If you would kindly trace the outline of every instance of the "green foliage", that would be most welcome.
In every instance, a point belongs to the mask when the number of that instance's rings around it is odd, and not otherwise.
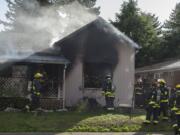
[[[124,2],[122,5],[120,13],[116,14],[116,19],[113,23],[113,21],[111,21],[113,25],[123,32],[141,46],[141,48],[137,54],[136,55],[136,66],[141,66],[154,62],[157,58],[159,54],[158,55],[158,51],[157,51],[160,45],[161,39],[159,37],[161,33],[161,25],[156,16],[149,13],[145,13],[140,11],[140,10],[137,6],[137,2],[133,0],[129,0],[128,2]]]
[[[91,112],[95,110],[97,111],[101,111],[102,110],[102,106],[95,100],[97,99],[92,98],[88,98],[87,97],[83,98],[83,99],[79,101],[78,105],[77,105],[75,110],[78,112]]]
[[[142,123],[145,118],[144,116],[134,116],[133,119],[130,120],[128,116],[115,114],[103,114],[99,116],[95,116],[81,121],[77,124],[71,129],[68,130],[71,131],[78,131],[85,132],[83,131],[96,132],[134,132],[139,131],[150,132],[155,131],[154,126],[151,125],[147,126],[143,125]],[[165,123],[160,123],[162,124],[157,125],[156,131],[170,131],[172,130],[170,125],[166,123],[166,126]]]
[[[80,101],[77,106],[76,109],[77,112],[86,112],[88,109],[88,99],[82,101]]]
[[[98,113],[85,113],[69,112],[49,113],[45,113],[41,115],[35,117],[33,113],[14,113],[0,112],[0,131],[3,132],[32,132],[30,131],[37,132],[65,132],[67,131],[72,132],[76,131],[77,132],[111,132],[109,131],[116,132],[133,132],[138,131],[151,132],[162,131],[166,132],[168,131],[172,131],[170,124],[161,122],[161,123],[155,126],[153,125],[148,125],[146,126],[142,124],[143,120],[145,119],[145,115],[140,115],[132,116],[134,117],[130,120],[128,115],[117,114],[113,113],[112,114],[108,114],[104,112]]]
[[[8,8],[8,9],[5,15],[7,21],[4,21],[0,20],[0,23],[4,25],[5,29],[6,30],[13,29],[14,31],[17,30],[20,32],[23,32],[24,29],[28,27],[28,26],[24,24],[20,18],[23,16],[29,16],[27,17],[37,16],[39,15],[38,10],[34,5],[36,5],[38,4],[37,1],[33,0],[26,1],[24,0],[6,0]],[[33,5],[34,4],[30,5],[28,4],[31,2],[35,4]]]
[[[166,21],[164,25],[164,41],[163,46],[164,52],[162,57],[167,58],[175,58],[180,57],[179,50],[180,52],[180,35],[179,37],[180,33],[180,3],[177,3],[175,8],[172,12],[170,16],[169,20]]]
[[[11,107],[19,109],[24,109],[26,105],[28,105],[30,103],[29,99],[18,97],[0,97],[0,110],[2,110],[8,107]]]
[[[68,4],[72,2],[77,1],[75,0],[37,0],[40,5],[42,6],[46,6],[59,5],[63,5]],[[78,2],[84,6],[90,9],[90,11],[98,15],[99,13],[100,15],[100,7],[95,7],[96,1],[97,0],[77,0]]]

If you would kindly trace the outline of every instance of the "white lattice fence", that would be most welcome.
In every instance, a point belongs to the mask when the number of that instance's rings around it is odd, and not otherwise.
[[[58,96],[58,91],[59,87],[61,87],[59,84],[59,82],[54,80],[50,80],[46,82],[42,92],[42,97],[45,98],[57,98]]]
[[[5,97],[3,96],[8,97],[14,97],[14,96],[18,97],[22,97],[26,95],[27,93],[27,79],[25,78],[20,78],[16,77],[10,78],[4,77],[0,77],[0,96]]]

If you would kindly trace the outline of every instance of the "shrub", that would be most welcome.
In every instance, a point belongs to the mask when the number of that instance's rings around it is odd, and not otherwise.
[[[102,106],[95,100],[97,99],[85,97],[81,100],[80,101],[77,106],[76,109],[76,111],[81,112],[86,112],[97,110],[95,111],[102,110]]]
[[[30,103],[29,99],[21,97],[0,97],[0,110],[3,110],[8,107],[11,107],[19,109],[24,109],[27,104],[31,104]]]

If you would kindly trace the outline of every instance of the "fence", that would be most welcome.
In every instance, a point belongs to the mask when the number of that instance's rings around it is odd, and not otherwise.
[[[27,78],[19,77],[0,77],[0,96],[3,97],[22,97],[27,95],[28,94],[27,89],[27,87],[28,83]]]
[[[0,97],[27,97],[30,93],[31,92],[27,90],[29,89],[30,91],[32,83],[31,81],[28,81],[28,79],[23,77],[0,77]],[[62,108],[62,101],[63,103],[62,96],[62,88],[62,82],[61,82],[54,80],[49,80],[45,82],[45,85],[43,85],[43,90],[41,93],[41,106],[46,109],[57,109]],[[60,99],[56,99],[58,98],[58,90],[59,86],[60,88],[60,92],[59,90],[61,97],[60,95]]]
[[[0,96],[21,96],[19,97],[25,96],[29,93],[28,90],[28,83],[32,84],[27,78],[19,77],[0,77]],[[50,80],[46,82],[45,81],[45,85],[43,85],[42,97],[47,98],[47,97],[52,98],[57,98],[58,94],[58,89],[59,85],[61,90],[62,88],[62,82],[54,81],[55,80]],[[62,95],[62,91],[59,92],[61,92],[60,95]],[[29,89],[31,89],[30,87]]]
[[[42,98],[57,98],[58,96],[58,90],[60,86],[60,95],[62,95],[62,82],[59,82],[54,80],[50,80],[46,82],[43,89],[42,94]]]

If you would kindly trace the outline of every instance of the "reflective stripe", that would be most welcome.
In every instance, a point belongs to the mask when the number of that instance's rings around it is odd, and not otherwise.
[[[151,105],[156,103],[154,101],[150,101],[149,104]]]
[[[150,124],[150,121],[149,120],[145,120],[144,123],[146,124]]]
[[[154,124],[158,124],[160,122],[156,120],[153,121]]]
[[[165,94],[166,95],[169,93],[166,91]]]
[[[159,101],[163,103],[169,102],[168,101],[168,99],[164,100]]]
[[[180,111],[179,111],[174,114],[179,115],[180,115]]]
[[[168,120],[168,117],[164,117],[161,119],[165,120]]]
[[[39,96],[40,96],[40,92],[38,92],[34,91],[33,94]]]
[[[144,93],[137,92],[136,94],[138,95],[142,95]]]
[[[177,124],[173,124],[172,127],[174,128],[178,126]]]
[[[153,108],[157,108],[160,107],[158,104],[154,104],[153,107]]]
[[[179,109],[176,107],[171,108],[172,111],[177,111]]]

